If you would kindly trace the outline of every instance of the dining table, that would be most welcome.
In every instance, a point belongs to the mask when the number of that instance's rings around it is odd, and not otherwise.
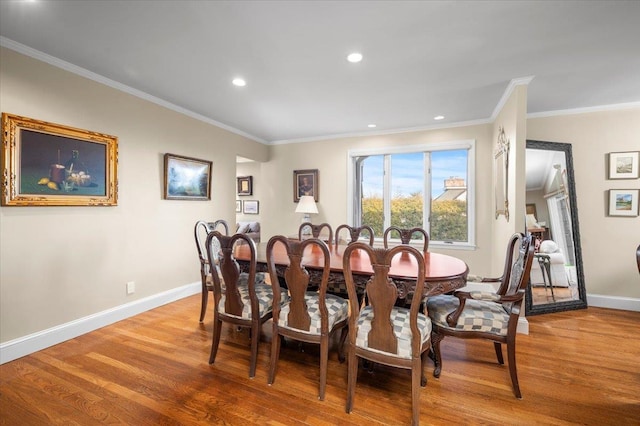
[[[466,263],[462,260],[450,255],[426,251],[424,252],[425,276],[423,297],[427,297],[450,292],[465,286],[469,269]],[[390,267],[389,275],[397,287],[398,291],[398,299],[409,302],[414,289],[418,267],[414,257],[405,252],[395,256]],[[327,243],[330,255],[330,268],[329,283],[327,291],[343,296],[347,294],[346,285],[343,272],[343,253],[348,245]],[[367,283],[373,272],[368,256],[365,251],[355,250],[350,257],[351,268],[358,295],[363,293]],[[322,251],[316,245],[310,245],[305,249],[302,262],[309,274],[311,280],[320,280],[324,263]],[[285,248],[283,244],[275,244],[274,249],[274,261],[276,268],[276,272],[281,282],[289,262]],[[248,272],[251,255],[248,244],[236,244],[233,255],[243,272]],[[256,243],[256,272],[268,272],[268,266],[266,250],[267,242]]]

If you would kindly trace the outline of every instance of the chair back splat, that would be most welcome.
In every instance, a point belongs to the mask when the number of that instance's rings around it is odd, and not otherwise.
[[[374,245],[374,231],[371,226],[365,225],[358,227],[352,227],[346,224],[342,224],[336,229],[335,234],[335,244],[338,245],[340,241],[339,238],[340,232],[345,228],[349,233],[350,240],[348,242],[349,244],[358,241],[362,233],[365,232],[369,235],[369,245],[372,246]]]
[[[427,315],[420,312],[424,288],[425,266],[423,253],[408,245],[400,245],[390,249],[374,248],[361,242],[355,242],[347,246],[343,255],[343,267],[351,309],[349,324],[348,353],[348,382],[346,411],[351,412],[353,405],[357,378],[358,358],[363,358],[373,362],[411,370],[412,410],[411,418],[414,425],[419,424],[420,402],[420,387],[426,385],[426,378],[424,368],[431,344],[431,322]],[[392,261],[396,255],[401,256],[407,255],[415,258],[418,267],[413,302],[410,308],[396,306],[398,291],[394,283],[388,275]],[[351,268],[351,255],[356,251],[367,252],[374,273],[366,285],[364,298],[360,304]]]
[[[290,296],[281,305],[273,304],[273,323],[272,344],[268,383],[274,384],[281,343],[280,336],[320,345],[320,366],[319,399],[323,401],[325,394],[330,336],[336,331],[343,330],[338,347],[339,360],[343,361],[342,347],[346,338],[346,328],[348,320],[349,304],[345,299],[327,292],[330,268],[330,254],[326,243],[317,238],[312,238],[301,241],[290,240],[281,235],[272,237],[269,241],[266,249],[270,279],[273,284],[273,293],[276,300],[284,299],[281,295],[282,291],[278,286],[278,276],[274,256],[274,248],[278,245],[282,245],[286,251],[289,263],[284,272],[284,276]],[[324,258],[322,271],[314,270],[310,273],[317,274],[320,273],[322,277],[314,279],[314,285],[319,282],[318,291],[310,290],[310,274],[302,263],[305,251],[314,251],[313,256],[320,255]]]
[[[518,398],[522,397],[517,377],[516,360],[516,341],[517,325],[525,292],[525,288],[528,284],[535,248],[535,237],[516,233],[508,241],[505,262],[505,271],[500,279],[501,283],[497,293],[477,291],[456,291],[451,295],[441,295],[429,298],[426,303],[426,310],[433,323],[432,337],[435,362],[434,376],[439,377],[442,366],[440,343],[446,335],[461,338],[480,338],[493,341],[498,364],[503,364],[502,344],[507,344],[509,370],[514,394]],[[485,278],[485,282],[495,280]]]
[[[429,240],[429,236],[427,232],[422,228],[417,227],[408,229],[400,228],[396,226],[390,226],[384,231],[383,238],[384,247],[388,248],[392,232],[397,232],[402,244],[410,244],[412,237],[416,233],[421,235],[423,240],[423,250],[424,252],[428,251]]]
[[[333,239],[333,230],[330,224],[326,223],[318,224],[320,225],[315,225],[309,222],[305,222],[300,225],[298,233],[298,238],[301,240],[305,238],[305,233],[304,235],[305,228],[309,227],[311,230],[311,234],[313,238],[320,238],[320,235],[323,230],[326,229],[328,230],[328,238],[321,238],[328,243],[332,243]]]

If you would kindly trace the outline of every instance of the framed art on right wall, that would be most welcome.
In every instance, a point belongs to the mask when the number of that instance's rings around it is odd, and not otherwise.
[[[638,208],[638,199],[640,191],[639,189],[613,189],[609,191],[609,216],[620,216],[635,217],[639,215]]]
[[[608,179],[636,179],[640,177],[639,169],[639,160],[640,154],[639,150],[634,152],[613,152],[609,153],[609,170]]]

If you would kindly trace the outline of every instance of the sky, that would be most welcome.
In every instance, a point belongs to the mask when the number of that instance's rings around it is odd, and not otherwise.
[[[423,193],[423,180],[424,168],[423,153],[409,153],[405,154],[393,154],[391,163],[392,187],[392,196],[400,195],[407,196],[418,192]],[[439,196],[444,190],[444,180],[451,177],[460,177],[467,181],[467,150],[456,150],[454,151],[431,151],[432,165],[432,198]],[[383,155],[368,157],[364,162],[363,191],[363,196],[382,195],[383,175]]]

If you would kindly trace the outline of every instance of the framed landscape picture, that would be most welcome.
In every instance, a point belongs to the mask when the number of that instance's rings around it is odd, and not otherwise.
[[[118,143],[116,137],[91,131],[10,114],[2,113],[1,186],[2,190],[1,205],[7,206],[117,206],[117,167]]]
[[[634,217],[639,215],[638,206],[638,198],[640,191],[639,189],[627,189],[625,190],[619,189],[609,191],[609,216],[623,216]]]
[[[609,155],[609,179],[636,179],[640,177],[639,158],[640,152],[611,152]]]
[[[210,161],[181,156],[168,153],[164,155],[164,198],[168,200],[210,200],[212,162]]]

